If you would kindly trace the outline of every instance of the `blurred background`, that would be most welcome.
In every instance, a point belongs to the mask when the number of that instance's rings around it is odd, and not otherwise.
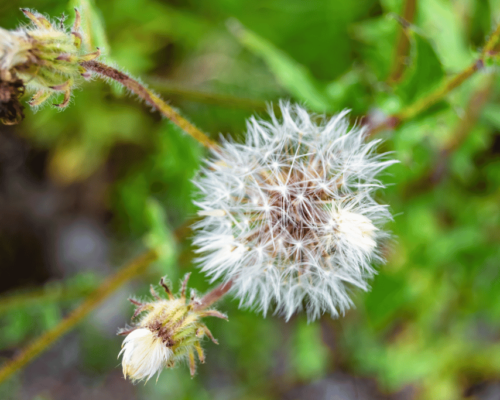
[[[40,357],[0,386],[0,399],[58,400],[255,399],[401,400],[500,399],[500,86],[494,65],[487,65],[440,103],[392,131],[379,132],[383,151],[393,151],[400,164],[391,167],[382,179],[390,186],[379,195],[396,217],[389,227],[396,239],[386,248],[387,262],[373,281],[371,292],[354,294],[355,308],[338,321],[326,316],[309,325],[302,314],[285,323],[282,319],[237,309],[238,302],[228,297],[217,307],[229,315],[229,322],[213,319],[206,321],[220,345],[205,341],[207,361],[191,380],[187,365],[164,371],[157,382],[134,385],[123,379],[118,354],[122,340],[115,332],[129,321],[133,308],[127,300],[128,295],[146,296],[150,285],[166,274],[176,284],[186,272],[193,271],[190,286],[202,292],[210,287],[194,263],[188,226],[197,211],[191,203],[192,179],[207,152],[198,143],[119,88],[100,82],[82,83],[64,113],[47,107],[35,113],[26,108],[26,119],[18,126],[0,126],[0,361],[10,359],[25,345],[58,322],[105,279],[150,245],[162,245],[162,259],[118,291]],[[458,73],[473,62],[500,15],[500,0],[208,0],[25,0],[0,2],[0,26],[10,30],[27,21],[18,8],[29,7],[54,17],[66,14],[72,23],[74,5],[82,9],[87,47],[101,46],[108,61],[141,78],[215,140],[221,133],[242,140],[246,119],[253,114],[265,116],[266,102],[287,98],[305,104],[310,110],[332,114],[349,107],[354,121],[375,121],[418,100],[448,76]],[[405,30],[395,15],[411,23]]]

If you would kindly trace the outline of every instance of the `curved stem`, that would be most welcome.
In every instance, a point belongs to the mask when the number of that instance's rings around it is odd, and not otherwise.
[[[135,259],[122,269],[102,283],[87,299],[66,318],[53,328],[45,332],[26,347],[14,358],[5,364],[0,370],[0,384],[36,357],[45,350],[49,348],[51,344],[82,321],[87,315],[107,298],[118,288],[126,282],[139,274],[153,262],[158,259],[158,254],[156,250],[149,250]]]
[[[205,134],[184,118],[158,96],[139,82],[120,71],[101,62],[93,60],[80,63],[84,68],[92,71],[101,77],[105,77],[113,80],[119,83],[142,99],[147,103],[156,109],[164,116],[170,120],[204,146],[211,149],[217,149],[218,145]]]

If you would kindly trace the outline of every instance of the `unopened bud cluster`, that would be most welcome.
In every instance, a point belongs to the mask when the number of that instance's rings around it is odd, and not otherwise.
[[[137,306],[133,318],[143,315],[135,327],[122,329],[118,334],[127,335],[122,346],[122,363],[124,376],[129,378],[133,381],[148,380],[157,373],[159,375],[163,368],[172,368],[178,361],[188,360],[190,370],[192,377],[196,372],[195,352],[200,360],[204,364],[205,358],[200,342],[204,336],[208,336],[213,342],[217,343],[210,331],[200,320],[205,317],[214,317],[228,319],[225,315],[213,309],[205,309],[200,300],[193,294],[189,300],[186,299],[186,290],[189,274],[183,281],[181,292],[179,297],[174,296],[163,279],[159,282],[164,289],[169,299],[162,299],[151,286],[151,292],[154,299],[152,302],[143,303],[132,299],[130,301]]]
[[[61,103],[54,105],[60,108],[66,107],[69,103],[71,96],[71,90],[80,77],[90,78],[90,74],[79,64],[97,58],[100,54],[100,50],[85,55],[81,50],[82,42],[82,34],[80,30],[80,13],[75,9],[76,14],[74,23],[71,29],[67,29],[61,21],[56,23],[50,21],[43,15],[23,9],[23,13],[31,20],[30,25],[11,31],[0,28],[0,81],[5,82],[12,82],[21,81],[29,91],[36,92],[29,104],[35,107],[41,105],[53,95],[59,93],[63,93],[64,97]]]

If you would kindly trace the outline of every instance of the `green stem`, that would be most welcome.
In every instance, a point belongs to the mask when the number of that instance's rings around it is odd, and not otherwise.
[[[111,79],[119,83],[142,99],[147,103],[158,110],[164,116],[170,120],[204,146],[211,149],[217,149],[218,145],[205,134],[184,118],[158,96],[146,87],[122,72],[101,62],[93,60],[80,63],[84,68],[92,71],[100,76]]]
[[[48,302],[61,302],[71,300],[79,299],[90,294],[97,285],[93,283],[75,284],[68,284],[64,283],[64,285],[58,284],[50,284],[43,288],[30,291],[29,292],[9,294],[1,297],[0,300],[0,314],[19,308],[27,307],[33,304],[36,304]]]
[[[0,370],[0,384],[52,345],[55,341],[77,325],[80,322],[93,310],[120,287],[126,282],[139,274],[153,262],[158,259],[158,254],[156,250],[149,250],[144,253],[135,259],[122,269],[102,283],[87,299],[66,318],[53,328],[44,333],[27,346],[14,358],[3,366]]]
[[[186,100],[203,103],[247,110],[254,111],[266,111],[268,107],[265,101],[242,98],[214,93],[203,92],[173,85],[161,79],[151,79],[150,82],[152,87],[153,87],[160,92],[167,95],[178,96]]]
[[[381,124],[370,129],[370,135],[372,135],[386,129],[394,128],[404,122],[413,118],[442,99],[453,90],[462,84],[476,72],[483,68],[486,60],[494,55],[493,51],[500,39],[500,22],[487,41],[479,58],[457,75],[445,81],[435,90],[425,97],[418,100],[401,111],[395,114],[390,116]]]
[[[454,89],[459,86],[464,82],[478,70],[482,67],[482,62],[476,61],[459,74],[441,84],[436,90],[425,97],[417,101],[393,116],[400,124],[403,121],[411,119],[438,102]]]

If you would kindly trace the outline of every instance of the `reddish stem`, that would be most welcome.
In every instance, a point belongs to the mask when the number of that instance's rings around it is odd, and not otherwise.
[[[196,310],[202,310],[208,308],[224,296],[231,288],[233,284],[232,280],[229,281],[218,286],[204,296],[201,300],[196,306]]]

